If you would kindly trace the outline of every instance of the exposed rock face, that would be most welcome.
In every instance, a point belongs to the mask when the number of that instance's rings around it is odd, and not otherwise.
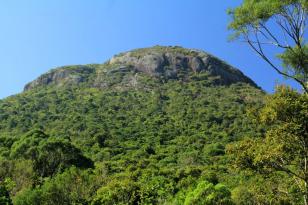
[[[110,60],[109,64],[127,64],[132,66],[136,68],[136,70],[152,75],[157,76],[166,73],[170,72],[175,74],[182,70],[191,70],[197,72],[199,72],[206,69],[200,57],[186,56],[180,53],[160,53],[156,52],[150,53],[145,53],[141,56],[135,56],[135,53],[131,52],[128,52],[122,55],[114,57]]]
[[[87,66],[65,66],[67,67],[63,67],[56,69],[52,70],[47,73],[40,76],[40,77],[33,81],[29,83],[25,86],[24,90],[29,90],[39,86],[46,85],[54,84],[60,86],[66,84],[78,84],[87,80],[88,74],[93,73],[94,69]]]
[[[78,84],[89,80],[91,75],[95,77],[90,79],[94,82],[88,82],[90,86],[105,88],[110,86],[109,77],[114,79],[114,74],[118,76],[119,80],[130,85],[134,85],[138,84],[135,74],[139,72],[154,77],[163,77],[167,79],[177,79],[180,74],[183,74],[187,75],[195,73],[206,72],[213,76],[219,77],[221,84],[226,84],[226,85],[239,82],[248,83],[254,86],[257,86],[252,80],[247,77],[239,70],[231,66],[217,58],[207,53],[198,50],[186,49],[179,47],[168,47],[154,46],[156,47],[135,50],[117,55],[112,58],[106,63],[99,66],[72,66],[55,69],[41,76],[37,79],[25,86],[25,91],[39,86],[52,84],[60,86],[64,84]],[[125,74],[130,73],[129,76]]]
[[[229,84],[239,82],[243,82],[255,85],[253,81],[247,77],[239,70],[231,66],[219,59],[205,52],[191,49],[186,49],[179,47],[157,47],[159,46],[147,49],[141,49],[125,53],[118,56],[113,57],[109,62],[111,64],[123,64],[130,65],[136,68],[136,70],[155,76],[159,76],[162,75],[171,78],[176,78],[179,73],[183,71],[193,72],[198,73],[204,71],[208,72],[214,76],[220,76],[221,80],[223,84]]]

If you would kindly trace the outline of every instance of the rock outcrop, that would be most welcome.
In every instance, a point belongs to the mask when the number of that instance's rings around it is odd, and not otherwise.
[[[256,84],[239,70],[233,67],[221,60],[205,52],[192,49],[185,49],[181,47],[167,47],[157,46],[149,48],[138,49],[117,55],[104,64],[93,66],[73,66],[63,67],[52,70],[25,86],[25,91],[39,86],[48,85],[75,85],[86,81],[90,86],[99,87],[107,87],[110,85],[107,78],[111,76],[112,78],[112,73],[119,73],[123,76],[125,73],[130,71],[130,76],[124,78],[128,84],[136,84],[137,80],[134,74],[137,73],[142,73],[154,77],[162,77],[166,79],[176,79],[180,76],[187,75],[187,76],[202,72],[205,72],[212,76],[215,76],[219,78],[220,84],[228,85],[234,83],[241,82],[251,84],[252,86],[256,86]],[[91,80],[94,82],[89,82]]]
[[[33,81],[29,83],[25,86],[24,90],[29,90],[39,86],[46,85],[55,84],[60,86],[66,84],[78,84],[87,80],[89,74],[94,72],[94,69],[88,66],[66,66],[56,69],[54,69],[45,74],[41,75],[40,77]]]
[[[166,47],[156,46],[156,47],[145,49],[139,49],[121,54],[112,58],[109,62],[111,64],[124,64],[133,66],[136,70],[155,76],[159,76],[163,75],[172,78],[176,78],[178,73],[185,71],[199,73],[197,72],[208,71],[211,75],[220,77],[224,84],[229,84],[238,82],[242,82],[249,83],[255,85],[253,81],[244,75],[241,71],[237,69],[217,58],[205,52],[197,50],[191,49],[186,49],[179,47]]]

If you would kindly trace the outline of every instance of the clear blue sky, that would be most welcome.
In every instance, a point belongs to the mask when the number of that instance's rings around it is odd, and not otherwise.
[[[236,42],[230,44],[227,40],[228,35],[227,26],[229,19],[226,13],[227,8],[236,6],[240,4],[241,0],[219,0],[215,1],[197,0],[29,0],[25,1],[21,0],[0,0],[0,99],[21,92],[25,84],[52,68],[64,65],[96,63],[101,63],[119,52],[126,51],[131,49],[156,45],[178,45],[189,48],[197,48],[209,52],[239,68],[259,85],[268,92],[272,92],[275,84],[285,81],[266,64],[255,55],[246,45]]]

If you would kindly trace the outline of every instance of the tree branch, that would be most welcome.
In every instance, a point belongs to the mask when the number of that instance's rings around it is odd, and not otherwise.
[[[274,68],[275,71],[284,76],[292,79],[299,83],[307,94],[308,92],[308,87],[306,87],[305,83],[295,77],[283,72],[277,67],[267,58],[262,49],[261,46],[260,42],[257,42],[258,46],[258,48],[254,46],[254,43],[250,40],[248,36],[246,35],[245,37],[247,42],[254,51],[264,60],[273,68]]]

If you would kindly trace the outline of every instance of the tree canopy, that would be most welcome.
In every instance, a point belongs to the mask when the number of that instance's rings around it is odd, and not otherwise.
[[[198,198],[198,194],[202,193],[208,197],[208,201],[214,200],[221,201],[225,198],[230,200],[230,194],[238,185],[235,178],[229,177],[228,160],[225,150],[227,144],[251,133],[259,132],[260,128],[252,123],[246,115],[246,107],[261,104],[264,95],[262,91],[248,84],[235,84],[228,86],[214,85],[204,72],[193,76],[190,82],[172,80],[162,83],[140,75],[147,85],[152,84],[155,89],[103,89],[83,87],[42,87],[0,101],[0,145],[0,179],[8,179],[14,182],[13,190],[9,190],[10,196],[15,204],[23,205],[28,204],[143,204],[183,204],[189,195],[202,203],[202,198]],[[197,188],[201,181],[206,181],[212,185],[209,191]]]
[[[308,94],[301,94],[287,87],[281,86],[278,89],[274,95],[268,97],[266,104],[257,114],[256,119],[258,123],[264,123],[264,127],[269,127],[264,136],[264,137],[249,138],[242,141],[238,142],[233,145],[228,147],[228,153],[236,155],[236,166],[241,169],[249,169],[255,172],[260,172],[269,175],[276,172],[283,172],[292,178],[289,178],[294,181],[294,185],[298,188],[303,196],[306,204],[307,196],[308,170],[308,151]]]

